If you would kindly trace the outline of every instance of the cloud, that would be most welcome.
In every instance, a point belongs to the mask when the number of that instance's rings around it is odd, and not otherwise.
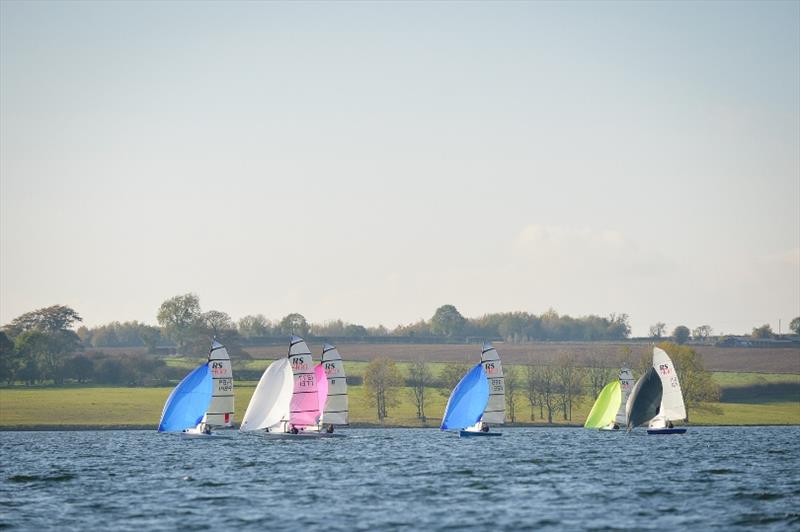
[[[629,275],[662,275],[675,269],[674,262],[665,257],[658,249],[640,246],[618,230],[606,228],[578,227],[538,224],[530,224],[520,230],[514,240],[514,249],[517,256],[539,263],[557,267],[561,271],[589,271],[609,273],[614,272]]]

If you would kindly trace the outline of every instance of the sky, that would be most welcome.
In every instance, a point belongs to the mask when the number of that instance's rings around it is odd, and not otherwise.
[[[196,292],[204,310],[223,310],[235,319],[258,312],[274,320],[298,311],[313,323],[334,320],[391,327],[431,317],[438,306],[452,303],[467,317],[506,311],[543,312],[550,308],[574,316],[628,313],[635,335],[646,335],[651,324],[711,326],[715,333],[744,333],[767,322],[776,330],[800,314],[800,2],[464,2],[5,2],[0,3],[0,324],[32,309],[57,304],[73,306],[90,326],[133,319],[153,324],[161,301],[178,294]]]

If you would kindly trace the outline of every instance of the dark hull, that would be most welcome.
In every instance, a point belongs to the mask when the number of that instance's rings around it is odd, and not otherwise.
[[[466,431],[462,430],[458,433],[460,437],[479,437],[498,436],[502,436],[502,433],[494,432],[483,432],[477,431],[479,432]]]
[[[685,428],[664,428],[660,429],[647,429],[647,433],[651,435],[656,435],[677,434],[682,434],[686,433],[687,429]]]

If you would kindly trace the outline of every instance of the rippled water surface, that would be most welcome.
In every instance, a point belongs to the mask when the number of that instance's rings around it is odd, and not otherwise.
[[[502,429],[503,437],[462,439],[432,429],[342,429],[340,438],[296,441],[267,440],[260,435],[227,432],[228,438],[212,440],[183,440],[177,436],[141,431],[55,432],[0,432],[0,527],[25,528],[154,530],[182,528],[259,530],[280,527],[348,529],[645,529],[690,528],[800,530],[800,427],[766,428],[692,428],[683,436],[647,436],[644,431],[627,434],[560,428]]]

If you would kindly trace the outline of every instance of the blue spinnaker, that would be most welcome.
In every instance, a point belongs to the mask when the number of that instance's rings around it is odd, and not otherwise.
[[[479,363],[464,376],[452,392],[448,401],[441,426],[441,430],[460,430],[476,424],[481,418],[489,400],[489,382],[482,363]]]
[[[212,395],[212,379],[208,364],[203,364],[194,370],[181,381],[171,393],[165,404],[158,430],[160,432],[175,432],[194,427],[202,420],[210,403]]]

